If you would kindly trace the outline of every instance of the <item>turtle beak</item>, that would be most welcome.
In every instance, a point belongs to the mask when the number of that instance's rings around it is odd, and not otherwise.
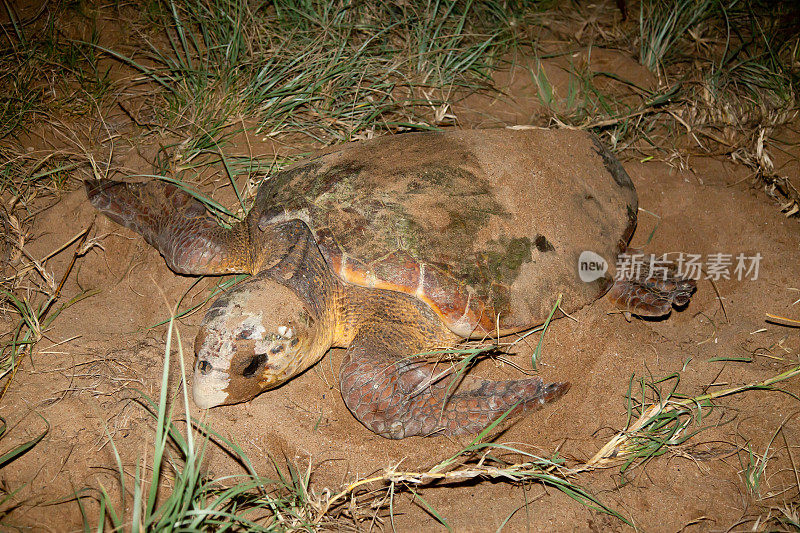
[[[193,387],[192,394],[194,402],[200,409],[207,409],[224,404],[227,399],[228,395],[226,391],[230,380],[228,374],[216,369],[212,368],[208,370],[199,368],[204,362],[207,366],[209,362],[201,361],[195,371],[193,377]]]

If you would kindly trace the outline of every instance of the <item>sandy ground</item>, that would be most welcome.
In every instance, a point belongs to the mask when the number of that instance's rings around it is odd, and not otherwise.
[[[800,221],[783,217],[772,200],[749,184],[747,170],[721,159],[692,157],[687,171],[659,162],[623,161],[639,192],[640,207],[661,217],[647,251],[702,254],[762,255],[757,279],[704,281],[687,308],[661,321],[627,320],[603,300],[553,324],[546,337],[539,373],[547,380],[569,380],[572,390],[556,403],[513,424],[497,439],[548,456],[557,450],[573,464],[589,458],[626,422],[625,397],[631,375],[661,377],[680,371],[680,391],[691,396],[769,378],[798,364],[799,330],[765,322],[765,313],[799,317]],[[87,227],[99,245],[79,259],[63,290],[66,297],[97,288],[98,293],[64,310],[21,370],[0,407],[0,413],[13,429],[4,447],[31,437],[44,427],[40,415],[50,423],[50,431],[37,447],[0,472],[0,483],[7,489],[21,488],[16,500],[24,503],[3,520],[7,527],[40,530],[74,530],[83,527],[76,502],[52,504],[80,488],[105,486],[116,493],[118,484],[109,437],[113,439],[129,472],[150,447],[153,420],[135,400],[138,390],[157,398],[161,374],[166,326],[150,327],[168,317],[169,309],[188,291],[182,307],[201,302],[214,282],[175,275],[140,237],[95,214],[80,188],[66,193],[35,218],[27,248],[32,257],[42,258]],[[621,487],[618,469],[598,470],[575,478],[643,531],[736,531],[753,525],[742,521],[797,502],[798,490],[793,465],[800,461],[798,403],[789,393],[754,391],[723,399],[691,440],[628,474],[628,483]],[[273,473],[269,455],[313,468],[312,487],[318,492],[395,465],[411,471],[428,468],[458,450],[467,439],[415,438],[391,442],[369,432],[350,415],[339,394],[337,379],[342,352],[334,349],[319,365],[278,389],[259,396],[249,404],[217,408],[202,414],[211,426],[240,444],[261,474]],[[507,531],[603,531],[627,529],[621,522],[580,505],[553,488],[495,480],[427,487],[422,495],[458,531],[495,531],[503,522]],[[443,529],[408,492],[396,497],[394,524],[398,531]],[[525,80],[510,80],[521,102],[500,114],[486,101],[480,115],[509,124],[529,121],[536,108]],[[743,445],[762,455],[778,429],[761,485],[762,498],[749,494],[742,477]],[[511,364],[489,359],[475,371],[493,377],[521,375]],[[177,324],[185,345],[190,346],[203,314],[199,311]],[[217,475],[239,471],[220,451],[212,451],[207,466]],[[645,245],[657,219],[642,211],[634,245]],[[47,268],[58,280],[71,258],[71,248],[48,261]],[[531,347],[523,343],[510,359],[522,368],[530,368]],[[140,173],[151,172],[140,158],[131,156],[129,164]],[[800,394],[796,379],[779,385],[786,391]],[[375,527],[390,528],[387,509]],[[712,359],[752,357],[752,362],[712,361]],[[469,126],[487,122],[476,115]],[[173,357],[173,377],[180,371]]]

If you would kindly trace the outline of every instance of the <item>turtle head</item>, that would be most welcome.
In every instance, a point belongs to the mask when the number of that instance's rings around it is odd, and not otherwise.
[[[289,289],[266,277],[257,276],[236,286],[213,303],[203,320],[195,342],[196,358],[193,381],[193,396],[195,404],[202,408],[248,401],[264,390],[277,387],[317,362],[330,347],[325,345],[325,335],[320,335],[318,317],[312,316],[302,298]]]

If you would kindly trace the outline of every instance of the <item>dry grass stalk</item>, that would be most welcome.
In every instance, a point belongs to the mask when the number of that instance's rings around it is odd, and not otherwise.
[[[791,327],[796,327],[800,326],[800,320],[790,318],[767,313],[766,315],[768,320],[777,322],[783,325]]]
[[[374,484],[388,485],[391,492],[397,492],[396,485],[417,487],[437,483],[457,483],[474,479],[503,479],[513,482],[532,480],[542,482],[560,489],[564,487],[566,492],[577,501],[601,511],[620,517],[612,510],[601,503],[581,487],[567,480],[568,474],[562,465],[546,459],[537,459],[532,461],[501,465],[485,464],[490,460],[489,455],[496,450],[492,445],[475,464],[458,463],[445,461],[427,471],[404,471],[394,467],[387,468],[380,474],[352,482],[333,495],[328,494],[326,498],[317,500],[314,505],[317,511],[314,523],[318,524],[330,515],[331,510],[349,497],[354,497],[359,488]],[[498,444],[497,448],[505,449],[509,451],[520,452]],[[445,464],[450,470],[443,471],[437,469]]]
[[[51,314],[54,304],[59,298],[63,288],[78,258],[86,252],[85,244],[91,228],[87,228],[48,257],[57,253],[74,242],[78,243],[69,264],[57,285],[42,306],[34,310],[25,299],[17,306],[21,316],[19,324],[15,329],[20,331],[26,327],[28,331],[22,338],[22,342],[18,345],[16,337],[12,343],[12,356],[11,367],[5,382],[0,392],[0,403],[3,400],[26,355],[30,355],[36,343],[43,337],[43,325],[49,322],[48,315],[53,316],[50,320],[59,314],[60,308]],[[42,266],[32,259],[37,266],[37,270],[43,275],[47,275]],[[20,306],[25,304],[28,312],[24,313]],[[3,291],[6,295],[13,298],[12,292]],[[21,344],[22,348],[18,350]]]

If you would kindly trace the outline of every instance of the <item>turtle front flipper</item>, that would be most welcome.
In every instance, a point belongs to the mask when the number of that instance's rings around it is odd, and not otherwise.
[[[511,415],[536,409],[546,403],[562,396],[569,388],[569,383],[545,384],[541,378],[499,381],[458,376],[441,364],[427,362],[411,355],[433,348],[422,339],[425,330],[431,331],[431,326],[418,327],[388,317],[385,321],[377,322],[359,330],[348,349],[340,371],[341,391],[346,405],[358,420],[369,429],[386,438],[398,439],[410,436],[449,435],[475,434],[512,409]]]
[[[694,280],[681,277],[673,264],[667,264],[656,269],[649,269],[645,263],[640,270],[629,276],[623,275],[620,279],[616,280],[606,295],[619,309],[639,316],[652,317],[658,317],[668,315],[673,307],[683,307],[688,303],[696,288],[696,284]]]
[[[127,183],[109,180],[88,180],[84,182],[88,197],[94,207],[114,221],[142,235],[146,241],[161,252],[171,270],[185,274],[218,274],[251,272],[253,263],[249,235],[245,224],[241,223],[228,230],[220,226],[202,203],[176,186],[160,181],[152,181],[144,183]]]

